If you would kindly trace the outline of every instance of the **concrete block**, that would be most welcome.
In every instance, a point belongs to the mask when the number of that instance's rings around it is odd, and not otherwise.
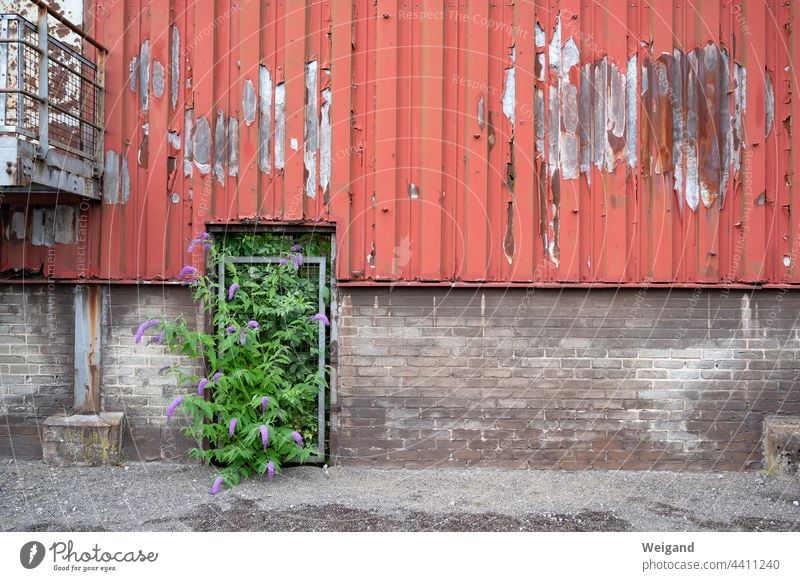
[[[765,419],[764,426],[764,465],[769,474],[780,479],[789,479],[798,477],[800,473],[800,416],[772,416]]]
[[[43,458],[46,463],[63,466],[75,465],[85,466],[113,465],[122,463],[121,449],[124,414],[120,412],[104,412],[97,415],[89,415],[51,416],[45,420],[43,435]]]

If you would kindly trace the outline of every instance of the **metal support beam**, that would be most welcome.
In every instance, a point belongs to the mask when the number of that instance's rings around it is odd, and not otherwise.
[[[48,11],[46,7],[39,5],[38,30],[39,62],[39,77],[38,81],[39,107],[39,155],[41,159],[45,159],[49,149],[49,57],[48,34]],[[21,60],[18,65],[21,69],[24,61]],[[22,109],[18,114],[22,115]],[[19,89],[23,88],[22,84]]]
[[[91,285],[76,285],[75,302],[74,397],[74,414],[98,414],[101,408],[100,397],[100,372],[102,301],[102,287]]]

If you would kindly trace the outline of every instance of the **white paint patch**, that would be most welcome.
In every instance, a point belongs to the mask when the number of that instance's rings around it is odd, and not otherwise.
[[[239,132],[238,119],[235,117],[228,117],[228,137],[227,141],[228,161],[228,175],[233,177],[238,175],[239,167]]]
[[[152,81],[153,85],[153,93],[156,98],[160,98],[163,96],[165,88],[165,70],[163,64],[157,60],[153,60],[153,77]]]
[[[626,151],[627,163],[629,168],[636,168],[638,160],[637,155],[638,133],[638,104],[637,95],[638,89],[637,76],[638,70],[637,55],[633,53],[628,62],[626,72],[626,106],[627,110],[626,123]]]
[[[291,138],[290,141],[290,148],[294,151],[298,151],[299,149],[299,143],[297,139],[295,138]]]
[[[120,175],[119,160],[119,156],[114,150],[107,150],[105,158],[102,186],[103,184],[103,201],[108,204],[115,204],[119,202]]]
[[[210,172],[211,134],[210,124],[205,116],[202,116],[197,119],[193,142],[193,148],[194,162],[202,175],[206,175]]]
[[[243,115],[244,121],[246,126],[250,126],[255,120],[256,112],[256,97],[254,85],[251,79],[246,79],[244,82],[243,94],[242,99]]]
[[[285,83],[279,83],[275,88],[275,144],[274,161],[276,169],[283,169],[285,164],[286,123],[285,115],[286,101]],[[297,150],[296,139],[293,150]]]
[[[332,131],[330,115],[332,93],[330,89],[325,89],[321,92],[323,101],[321,110],[320,141],[320,187],[326,199],[329,194],[329,189],[332,167]]]
[[[10,229],[10,233],[14,235],[17,240],[25,240],[26,236],[26,216],[24,212],[13,212]],[[10,239],[9,234],[5,238]]]
[[[783,263],[786,268],[790,267],[792,263],[792,259],[791,258],[789,255],[784,255],[783,258]]]
[[[305,68],[305,90],[306,100],[305,104],[304,139],[305,194],[310,198],[315,198],[317,191],[317,158],[319,150],[319,126],[317,89],[318,85],[318,61],[310,61]]]
[[[172,37],[170,59],[171,102],[172,108],[176,110],[179,90],[180,74],[180,34],[179,30],[176,26],[172,26]]]
[[[184,161],[184,175],[187,177],[191,177],[193,173],[193,133],[194,113],[193,109],[186,109],[184,113],[184,128],[185,138]]]
[[[181,147],[181,137],[179,132],[175,131],[168,131],[168,142],[175,151],[179,151]]]
[[[545,46],[546,42],[546,34],[544,30],[541,26],[539,22],[536,22],[535,27],[535,46],[540,48]]]
[[[515,121],[515,70],[515,66],[516,50],[514,46],[511,51],[511,67],[507,68],[506,72],[502,102],[502,107],[504,115],[508,118],[513,132]]]
[[[141,45],[137,69],[138,69],[140,102],[140,106],[143,111],[147,111],[149,107],[150,68],[150,45],[149,40],[145,40]]]
[[[258,158],[259,168],[262,172],[271,173],[271,150],[270,146],[271,132],[271,112],[273,89],[271,75],[269,69],[265,66],[261,65],[259,71],[259,119]]]

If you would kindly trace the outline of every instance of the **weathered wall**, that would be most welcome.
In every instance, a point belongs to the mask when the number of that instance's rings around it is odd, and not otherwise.
[[[41,423],[50,415],[71,413],[73,404],[74,287],[65,285],[0,285],[0,456],[41,457]],[[198,313],[186,287],[160,287],[110,286],[105,290],[101,362],[102,367],[101,390],[103,411],[125,411],[123,454],[127,460],[168,459],[185,460],[185,451],[191,444],[180,434],[181,418],[178,413],[167,426],[164,417],[166,407],[177,394],[186,392],[186,388],[178,389],[176,377],[162,372],[165,365],[183,365],[188,372],[192,362],[167,354],[165,348],[157,345],[135,344],[134,333],[141,322],[150,318],[183,316],[196,325]]]
[[[12,456],[25,458],[41,456],[40,432],[42,423],[47,416],[70,410],[73,404],[74,292],[73,287],[37,285],[24,288],[19,285],[0,285],[0,456]]]
[[[719,0],[681,3],[614,0],[604,1],[426,2],[197,0],[96,0],[84,22],[108,46],[104,202],[84,212],[89,234],[83,248],[77,222],[69,222],[65,239],[49,242],[58,258],[52,276],[124,279],[174,279],[185,262],[200,261],[185,254],[187,240],[210,224],[251,220],[337,224],[337,277],[342,281],[594,283],[799,283],[800,244],[797,133],[791,125],[800,115],[798,3],[772,0]],[[43,254],[33,241],[8,232],[11,225],[35,218],[17,207],[1,212],[0,270],[43,270]]]
[[[796,323],[800,307],[800,295],[791,291],[658,290],[535,290],[436,290],[396,289],[350,289],[340,294],[338,410],[332,423],[336,460],[342,463],[416,467],[480,465],[494,467],[584,469],[588,467],[614,469],[737,470],[761,466],[762,417],[771,413],[800,414],[800,391],[796,386],[800,365]]]
[[[146,320],[156,318],[173,319],[182,314],[190,324],[198,325],[200,313],[193,303],[191,292],[185,287],[152,287],[116,286],[109,289],[107,323],[104,329],[102,361],[103,366],[101,380],[103,409],[107,411],[123,411],[126,417],[126,426],[123,436],[123,455],[130,460],[146,460],[157,459],[186,461],[185,450],[192,445],[179,431],[184,422],[179,411],[167,425],[165,418],[166,407],[178,395],[188,393],[190,388],[178,388],[176,376],[164,372],[166,366],[178,366],[191,373],[192,361],[171,355],[164,346],[147,344],[153,332],[136,346],[134,334],[139,325]]]

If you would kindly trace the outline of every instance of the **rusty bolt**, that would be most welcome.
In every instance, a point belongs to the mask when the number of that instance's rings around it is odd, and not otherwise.
[[[382,208],[382,212],[387,213],[388,213],[389,209],[387,208]]]
[[[390,18],[390,14],[388,13],[383,13],[382,15],[384,19],[386,19]]]

